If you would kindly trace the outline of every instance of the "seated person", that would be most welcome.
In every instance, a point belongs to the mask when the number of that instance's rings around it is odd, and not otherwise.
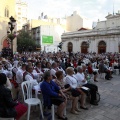
[[[56,73],[56,77],[57,77],[54,81],[58,86],[64,93],[70,90],[72,88],[68,87],[66,90],[65,88],[65,84],[63,80],[63,76],[64,76],[62,71],[57,71]]]
[[[41,81],[42,79],[43,73],[41,67],[41,63],[40,62],[36,62],[36,66],[33,71],[33,73],[38,73],[42,76],[38,77],[37,81]]]
[[[43,78],[44,76],[44,81],[42,82],[40,86],[43,96],[44,102],[44,106],[47,107],[51,107],[52,103],[53,104],[58,106],[56,114],[57,115],[59,119],[66,120],[67,120],[67,116],[66,118],[63,114],[63,112],[65,108],[67,103],[67,99],[65,95],[62,91],[56,84],[56,83],[52,81],[52,76],[50,72],[51,71],[47,71],[45,72]]]
[[[81,104],[80,108],[83,109],[88,110],[87,106],[86,108],[85,105],[85,100],[86,94],[82,91],[78,85],[77,80],[74,75],[74,69],[72,67],[68,67],[66,70],[67,75],[65,81],[66,79],[65,83],[70,85],[70,86],[72,90],[70,91],[75,93],[73,94],[72,92],[72,96],[77,97],[81,96],[80,97],[80,100]],[[74,112],[77,107],[78,106],[74,106],[72,109],[73,114]]]
[[[34,85],[37,85],[38,84],[37,79],[42,75],[39,73],[33,73],[33,66],[31,66],[27,65],[26,68],[26,70],[23,74],[23,81],[33,81]]]
[[[13,101],[12,97],[11,92],[8,88],[5,87],[6,81],[7,83],[7,78],[5,74],[4,73],[0,73],[0,117],[5,118],[15,118],[16,120],[20,119],[18,120],[22,119],[20,120],[24,119],[22,117],[26,114],[27,110],[27,107],[24,105],[20,103]]]
[[[105,79],[110,80],[112,77],[113,79],[112,74],[112,70],[110,70],[108,64],[106,60],[104,63],[104,71],[106,74]]]
[[[94,82],[99,82],[96,80],[97,76],[97,72],[92,69],[92,64],[90,63],[88,63],[88,72],[89,74],[93,74],[94,76]]]
[[[78,82],[79,87],[80,86],[84,86],[90,89],[91,101],[89,102],[93,105],[98,105],[98,103],[96,101],[96,92],[98,91],[98,87],[96,85],[88,83],[87,82],[85,78],[85,76],[83,72],[83,68],[80,66],[78,66],[77,69],[77,74],[75,76]]]
[[[59,86],[63,93],[65,93],[65,94],[69,99],[71,95],[70,93],[68,93],[71,90],[70,84],[69,86],[68,85],[66,86],[64,85],[63,76],[64,76],[62,71],[58,71],[56,72],[56,77],[58,78],[54,80],[56,83]],[[71,110],[73,114],[76,114],[77,112],[80,112],[80,110],[77,107],[75,109],[73,109],[73,106],[75,106],[76,103],[77,103],[78,100],[78,97],[75,96],[73,95],[71,98],[72,99],[72,107]],[[66,89],[65,87],[67,87]],[[67,86],[68,86],[68,87]],[[75,110],[75,111],[74,111]]]

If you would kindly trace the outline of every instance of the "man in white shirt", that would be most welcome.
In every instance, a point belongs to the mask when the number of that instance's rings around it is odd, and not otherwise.
[[[62,71],[65,76],[65,71],[61,68],[63,67],[58,67],[57,63],[55,62],[53,63],[52,64],[52,69],[50,70],[51,74],[53,77],[53,78],[57,78],[56,77],[55,73],[58,71]]]
[[[26,70],[26,64],[22,64],[21,68],[16,72],[16,81],[19,85],[20,84],[23,82],[23,74]]]
[[[27,65],[26,68],[26,72],[23,73],[23,81],[30,81],[34,83],[34,85],[37,85],[38,84],[37,79],[39,78],[40,74],[41,73],[33,73],[33,66],[31,66]]]
[[[36,66],[33,71],[33,73],[41,73],[42,76],[43,73],[41,69],[41,63],[40,62],[36,62]]]
[[[96,85],[88,83],[87,82],[85,78],[85,76],[83,72],[83,70],[81,66],[78,66],[77,69],[77,74],[75,76],[78,82],[79,87],[80,86],[84,86],[90,89],[91,99],[90,103],[93,105],[98,105],[98,103],[96,103],[95,99],[96,101],[96,92],[98,91],[98,87]]]
[[[36,62],[36,66],[33,71],[33,75],[35,73],[39,73],[40,75],[38,79],[37,80],[37,81],[41,81],[43,74],[42,70],[41,69],[41,63],[40,62]]]
[[[52,76],[54,77],[52,78],[56,78],[56,75],[55,74],[58,70],[56,62],[53,62],[52,65],[52,67],[50,71]]]
[[[60,64],[60,61],[55,62],[57,63],[57,66],[58,70],[63,72],[64,76],[66,75],[65,72]]]

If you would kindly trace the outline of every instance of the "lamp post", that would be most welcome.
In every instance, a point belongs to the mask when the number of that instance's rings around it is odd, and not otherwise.
[[[16,21],[12,16],[8,19],[10,19],[10,22],[8,22],[8,26],[9,28],[7,32],[7,36],[9,39],[11,46],[12,56],[13,58],[13,41],[16,36],[15,37],[16,32],[12,30],[16,29],[15,28],[16,24]]]
[[[89,38],[87,42],[89,46],[91,44],[91,40]]]

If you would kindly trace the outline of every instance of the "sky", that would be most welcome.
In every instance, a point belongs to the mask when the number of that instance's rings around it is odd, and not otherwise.
[[[120,0],[21,0],[28,3],[28,18],[31,19],[38,19],[38,15],[39,17],[43,11],[44,15],[46,15],[47,13],[48,16],[60,18],[64,18],[65,16],[69,16],[75,11],[77,11],[80,15],[93,21],[101,20],[105,20],[105,17],[109,14],[107,13],[112,13],[113,15],[113,7],[114,9],[114,13],[118,12],[119,9],[120,11]]]

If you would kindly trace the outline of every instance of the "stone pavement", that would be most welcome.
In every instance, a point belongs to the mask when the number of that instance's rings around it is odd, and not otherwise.
[[[101,79],[101,77],[100,79],[98,75],[98,81],[100,81],[96,83],[99,88],[99,92],[101,96],[101,99],[98,106],[92,106],[89,104],[87,104],[87,107],[90,109],[88,110],[80,110],[82,111],[78,114],[80,115],[74,115],[69,112],[70,110],[70,105],[69,105],[70,103],[68,102],[67,110],[67,114],[68,120],[120,120],[120,75],[113,75],[113,77],[110,81]],[[37,112],[31,112],[31,115],[30,120],[41,120],[39,116],[39,113]],[[46,117],[45,120],[47,120],[46,118],[48,117]],[[23,119],[26,120],[26,119],[27,118]],[[57,120],[57,118],[54,119]]]

